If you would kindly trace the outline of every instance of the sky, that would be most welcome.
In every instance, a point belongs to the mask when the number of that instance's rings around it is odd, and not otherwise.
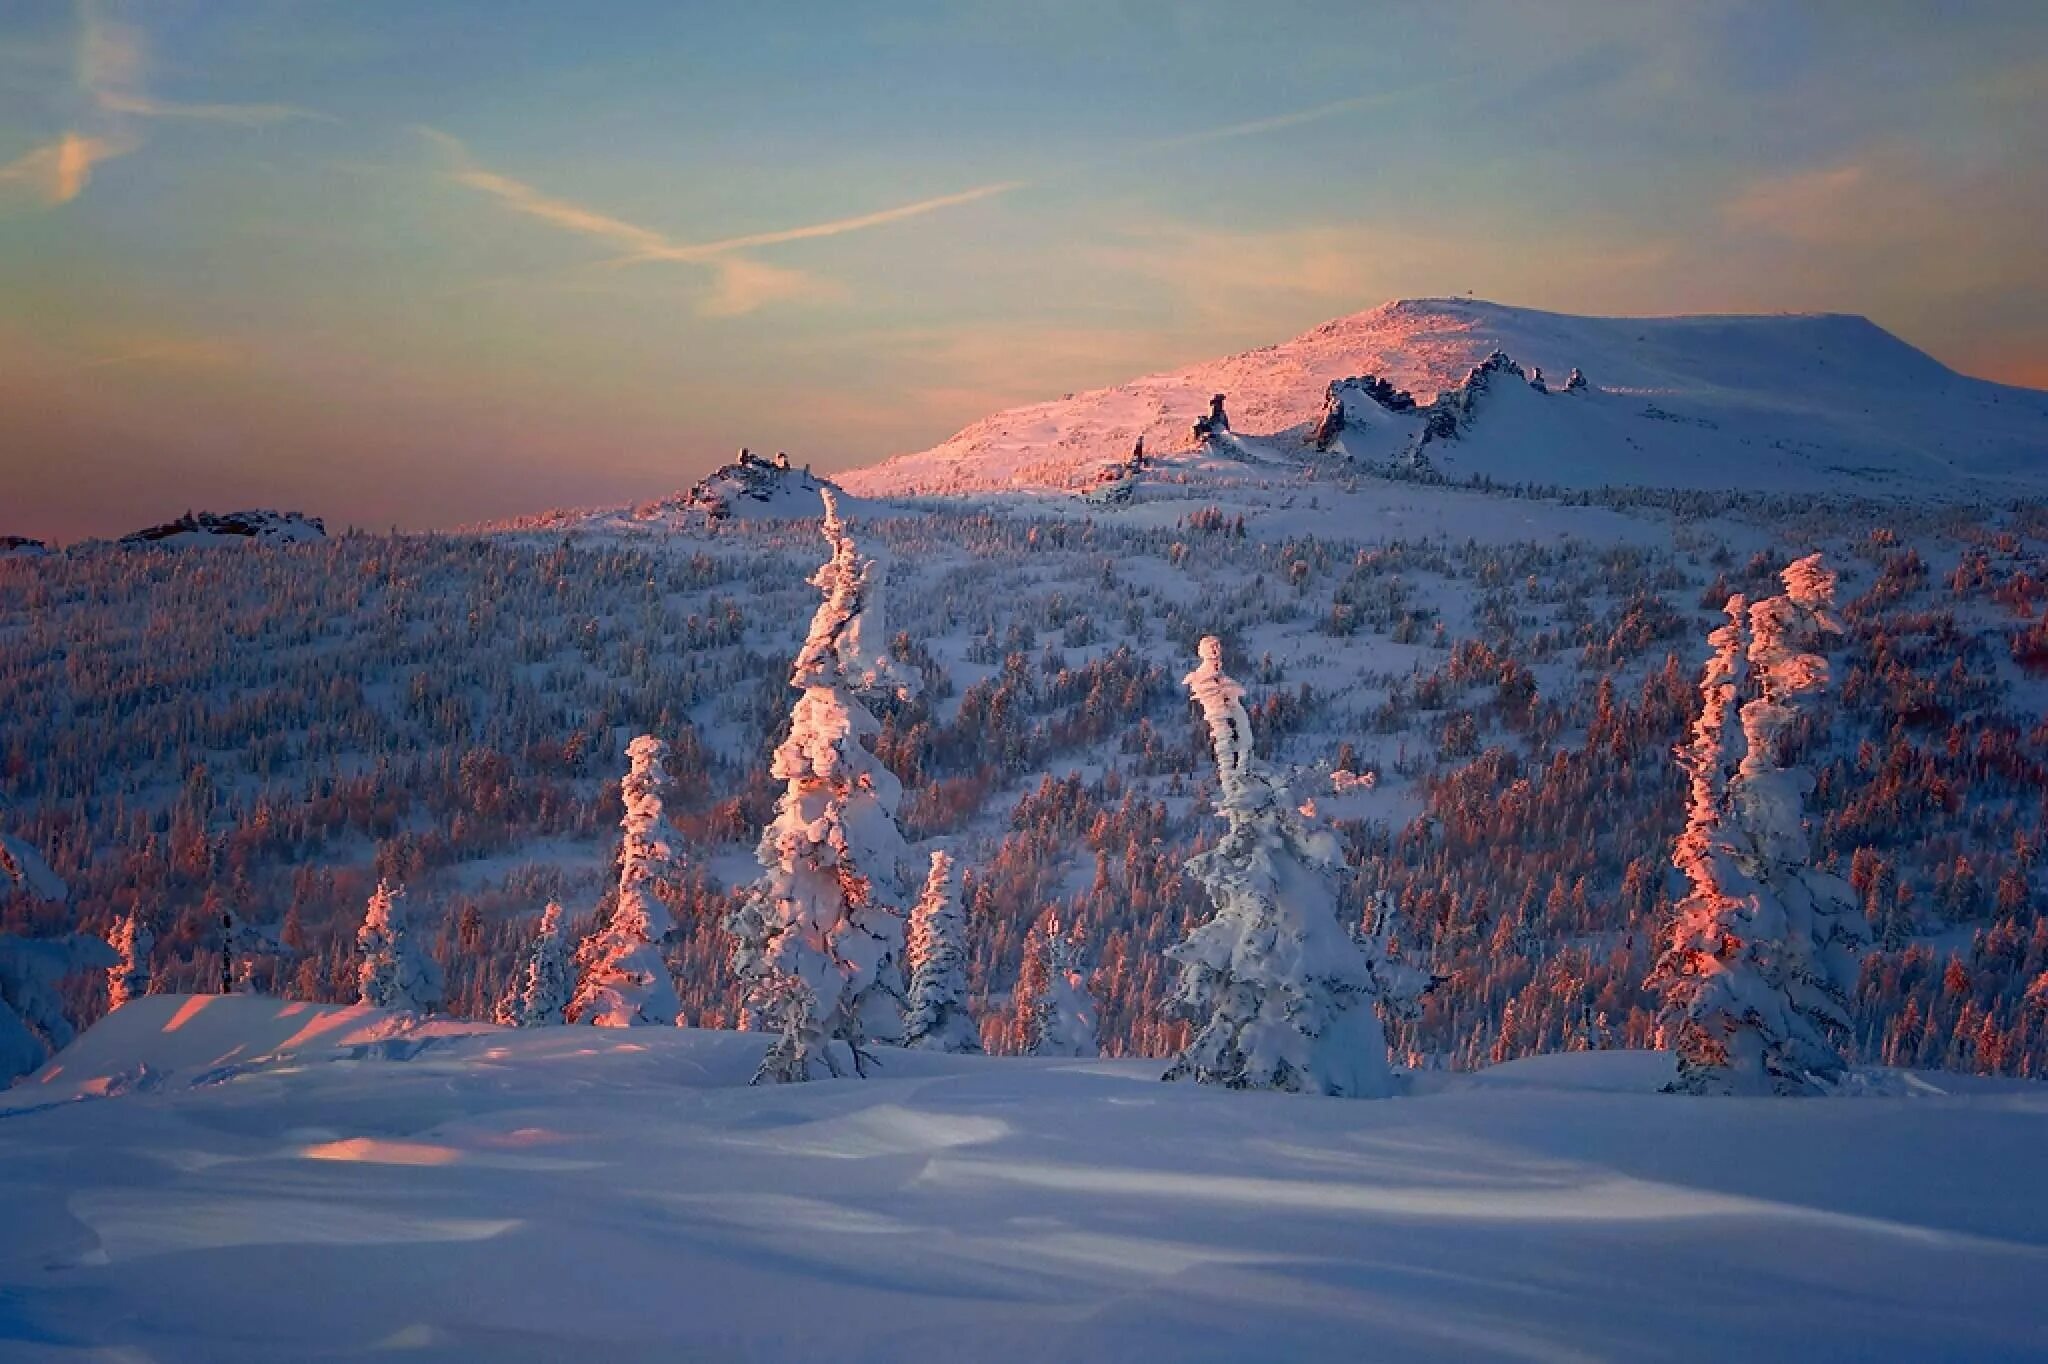
[[[345,526],[424,528],[661,496],[683,488],[745,444],[836,470],[934,444],[987,412],[1266,344],[1393,298],[1461,294],[1574,313],[1860,312],[1966,373],[2048,388],[2048,3],[2002,3],[1613,3],[1036,0],[735,5],[649,0],[5,0],[0,3],[0,532],[58,540],[125,532],[192,508],[293,507]]]

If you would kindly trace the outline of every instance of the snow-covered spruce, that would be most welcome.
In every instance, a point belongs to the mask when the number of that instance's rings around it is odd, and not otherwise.
[[[76,1033],[65,1013],[61,981],[75,973],[114,966],[116,953],[104,940],[81,933],[39,940],[0,933],[0,1089],[39,1067],[54,1053],[70,1043]]]
[[[622,782],[622,815],[618,889],[610,915],[578,949],[579,975],[567,1012],[568,1021],[606,1027],[675,1026],[681,1007],[661,946],[674,927],[671,915],[656,893],[658,882],[673,882],[681,870],[678,856],[663,835],[665,820],[663,794],[671,783],[666,769],[669,745],[653,736],[641,735],[628,744],[629,771]]]
[[[381,881],[367,904],[365,919],[356,939],[359,956],[358,977],[360,1002],[373,1007],[428,1014],[441,1004],[443,984],[441,968],[425,951],[410,922],[403,890]]]
[[[811,1080],[817,1067],[840,1074],[830,1043],[847,1044],[857,1073],[865,1072],[864,1043],[902,1040],[904,922],[893,908],[907,851],[895,818],[901,784],[863,743],[878,732],[878,723],[856,694],[889,674],[878,649],[882,631],[870,615],[881,576],[874,560],[863,556],[841,517],[837,498],[826,489],[823,530],[832,554],[810,581],[824,595],[793,669],[791,683],[801,694],[793,709],[790,733],[773,754],[772,774],[787,784],[756,851],[764,874],[729,918],[736,972],[746,987],[748,1021],[778,1034],[756,1077],[757,1083]]]
[[[118,960],[107,970],[108,1010],[118,1009],[130,1000],[149,993],[154,934],[137,911],[117,919],[106,939]]]
[[[950,853],[935,849],[923,891],[911,912],[909,923],[909,1004],[905,1019],[904,1038],[905,1046],[958,1053],[981,1052],[980,1032],[970,1010],[965,918]]]
[[[563,910],[559,903],[547,904],[523,969],[496,1007],[494,1021],[503,1026],[518,1027],[562,1026],[573,991],[574,982]]]
[[[1097,1027],[1097,1008],[1084,973],[1078,968],[1075,939],[1064,927],[1056,911],[1048,910],[1033,927],[1024,948],[1025,961],[1016,990],[1016,1044],[1025,1055],[1092,1059],[1100,1054]]]
[[[1803,804],[1814,783],[1809,772],[1783,763],[1787,733],[1810,711],[1829,680],[1826,660],[1815,652],[1824,636],[1840,629],[1830,617],[1835,579],[1815,554],[1790,565],[1783,574],[1786,594],[1752,603],[1732,597],[1701,680],[1701,710],[1681,757],[1690,781],[1690,815],[1672,858],[1691,886],[1678,909],[1647,986],[1662,995],[1661,1037],[1677,1055],[1679,1075],[1671,1089],[1690,1094],[1812,1094],[1826,1090],[1846,1068],[1834,1038],[1849,1025],[1848,1005],[1868,927],[1846,882],[1812,866]],[[1732,759],[1736,720],[1744,743],[1739,766]]]
[[[1193,1024],[1195,1032],[1164,1078],[1352,1097],[1381,1097],[1394,1090],[1377,1002],[1400,1008],[1427,985],[1425,978],[1386,959],[1391,905],[1378,906],[1374,936],[1362,939],[1344,919],[1336,879],[1336,843],[1328,830],[1314,829],[1293,801],[1285,780],[1255,759],[1242,687],[1223,671],[1221,642],[1212,637],[1200,641],[1200,666],[1184,680],[1208,723],[1219,779],[1218,809],[1228,823],[1221,841],[1188,861],[1189,873],[1206,888],[1217,912],[1168,953],[1183,971],[1171,1007]]]

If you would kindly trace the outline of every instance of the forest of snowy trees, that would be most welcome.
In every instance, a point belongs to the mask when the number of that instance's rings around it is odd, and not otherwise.
[[[4,977],[25,1058],[132,993],[241,988],[545,1025],[559,1019],[774,1029],[776,1079],[855,1064],[869,1043],[1173,1057],[1219,1081],[1371,1093],[1372,1076],[1333,1082],[1301,1044],[1245,1046],[1239,981],[1264,969],[1239,948],[1206,948],[1224,925],[1335,924],[1339,954],[1282,1029],[1313,1043],[1335,999],[1365,998],[1397,1065],[1465,1067],[1540,1051],[1680,1041],[1705,1006],[1680,998],[1671,932],[1733,886],[1771,886],[1830,967],[1802,963],[1775,1057],[1818,1028],[1829,1050],[1770,1075],[1869,1061],[2036,1075],[2048,1066],[2048,932],[2037,853],[2048,796],[2048,733],[2037,701],[2045,526],[2022,510],[1989,527],[1906,517],[1878,532],[1799,529],[1846,585],[1828,614],[1826,687],[1771,696],[1742,690],[1797,664],[1760,656],[1753,606],[1788,600],[1788,554],[1677,533],[1674,546],[1257,539],[1221,511],[1157,529],[965,515],[843,525],[813,583],[817,522],[717,526],[678,552],[630,536],[358,537],[221,559],[148,550],[0,565],[29,606],[0,636],[0,674],[17,698],[0,753],[10,886],[0,889],[0,931],[42,944]],[[1229,659],[1254,763],[1173,685],[1210,635]],[[1741,773],[1754,703],[1755,752],[1799,779],[1803,848],[1763,855],[1765,772]],[[917,588],[894,593],[891,626],[811,646],[854,620],[882,549]],[[1705,642],[1740,595],[1749,640]],[[1735,650],[1722,682],[1697,683],[1692,660]],[[1219,859],[1240,843],[1284,895]],[[1256,801],[1227,794],[1237,770],[1274,785]],[[1707,725],[1718,747],[1709,767],[1691,747]],[[1710,723],[1702,693],[1736,688]]]

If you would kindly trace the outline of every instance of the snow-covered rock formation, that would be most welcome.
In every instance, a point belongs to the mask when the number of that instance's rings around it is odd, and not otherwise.
[[[766,518],[809,518],[821,514],[821,491],[832,486],[829,481],[813,474],[808,466],[796,467],[785,452],[770,460],[743,448],[735,459],[698,482],[684,499],[684,505],[715,520]]]
[[[192,547],[257,543],[274,544],[316,541],[327,537],[322,520],[295,512],[257,509],[223,514],[188,512],[173,521],[140,530],[120,538],[119,544],[130,546]]]

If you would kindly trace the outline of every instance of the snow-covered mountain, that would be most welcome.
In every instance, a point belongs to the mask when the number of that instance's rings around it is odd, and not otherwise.
[[[1428,441],[1427,467],[1445,478],[1560,488],[1627,486],[1967,499],[2006,496],[2048,488],[2048,394],[1961,376],[1863,318],[1843,315],[1585,318],[1465,299],[1403,300],[1325,324],[1286,343],[988,417],[932,449],[838,476],[849,491],[871,496],[1089,489],[1142,438],[1154,458],[1194,450],[1193,424],[1217,393],[1225,396],[1231,428],[1251,458],[1307,459],[1333,383],[1372,375],[1414,395],[1416,410],[1379,412],[1349,433],[1335,453],[1370,467],[1410,468],[1436,409],[1441,436]],[[1513,364],[1495,366],[1483,397],[1465,386],[1496,352]],[[1574,368],[1586,376],[1583,388],[1565,391]]]

